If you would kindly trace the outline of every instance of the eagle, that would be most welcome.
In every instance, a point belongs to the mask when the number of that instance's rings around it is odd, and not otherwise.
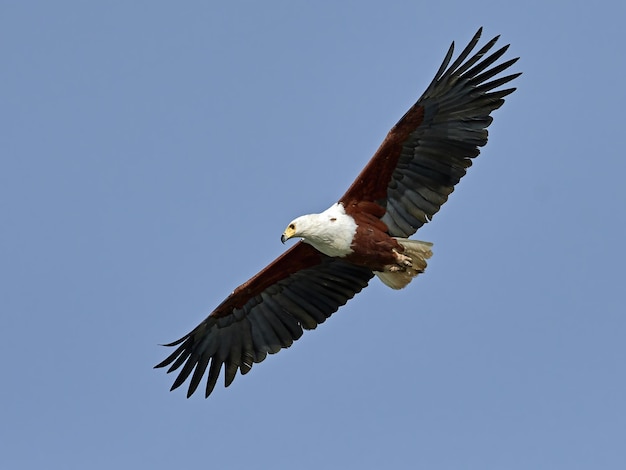
[[[423,273],[432,254],[431,243],[408,238],[437,213],[487,141],[491,115],[516,88],[502,88],[522,73],[502,74],[520,58],[498,62],[508,49],[509,44],[491,52],[499,37],[495,37],[474,53],[482,32],[481,27],[453,63],[454,41],[450,47],[434,78],[423,94],[390,131],[372,158],[339,201],[321,213],[304,215],[289,223],[281,236],[282,243],[295,237],[301,239],[256,275],[238,287],[193,330],[178,340],[165,345],[177,348],[154,368],[169,367],[167,373],[180,370],[170,390],[178,388],[190,377],[187,398],[194,393],[206,374],[205,398],[211,394],[223,368],[226,388],[232,383],[238,371],[244,376],[268,355],[289,347],[308,330],[314,329],[365,287],[374,276],[393,289],[403,288],[416,276]]]

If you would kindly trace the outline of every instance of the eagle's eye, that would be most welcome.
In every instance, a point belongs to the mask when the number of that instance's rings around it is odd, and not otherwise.
[[[292,222],[292,224],[290,224],[288,228],[291,230],[295,230],[295,226]]]
[[[330,218],[331,223],[332,222],[336,222],[334,221],[338,220],[334,217]]]

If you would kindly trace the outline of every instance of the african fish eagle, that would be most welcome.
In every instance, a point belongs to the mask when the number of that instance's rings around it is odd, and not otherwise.
[[[481,37],[482,27],[450,66],[455,43],[450,47],[437,73],[425,92],[390,131],[372,158],[340,200],[322,213],[301,216],[290,222],[281,237],[282,243],[295,236],[302,239],[256,275],[233,291],[212,313],[187,335],[167,346],[178,346],[157,368],[169,366],[168,373],[180,369],[171,389],[176,389],[191,376],[187,396],[194,394],[208,368],[205,396],[211,395],[223,365],[226,387],[232,383],[238,370],[243,374],[249,373],[254,363],[262,362],[267,355],[288,347],[307,330],[315,328],[366,286],[375,274],[392,289],[402,288],[426,268],[426,260],[432,255],[430,243],[408,239],[439,210],[487,141],[487,128],[492,122],[491,114],[515,88],[500,88],[521,74],[500,75],[519,59],[515,58],[493,65],[509,49],[507,45],[487,55],[500,37],[496,36],[471,56]]]

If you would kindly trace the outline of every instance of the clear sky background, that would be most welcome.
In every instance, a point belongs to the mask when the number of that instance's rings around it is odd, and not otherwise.
[[[0,3],[0,357],[0,467],[8,469],[216,468],[335,469],[626,469],[626,249],[624,122],[626,105],[625,2],[529,1],[511,3],[490,1],[9,2]],[[210,399],[168,391],[174,377],[152,367],[169,352],[158,345],[186,334],[230,292],[284,251],[278,237],[294,216],[325,209],[344,192],[391,128],[430,82],[452,40],[463,47],[481,25],[486,39],[502,33],[502,44],[512,43],[508,58],[519,56],[517,90],[496,114],[488,145],[435,220],[417,235],[436,244],[428,271],[402,292],[391,291],[374,278],[370,286],[325,323],[224,389],[222,378]]]

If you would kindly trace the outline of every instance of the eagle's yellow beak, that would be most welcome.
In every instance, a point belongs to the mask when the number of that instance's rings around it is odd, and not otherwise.
[[[285,230],[281,236],[281,241],[283,244],[289,239],[296,235],[296,229],[294,224],[292,222]]]

